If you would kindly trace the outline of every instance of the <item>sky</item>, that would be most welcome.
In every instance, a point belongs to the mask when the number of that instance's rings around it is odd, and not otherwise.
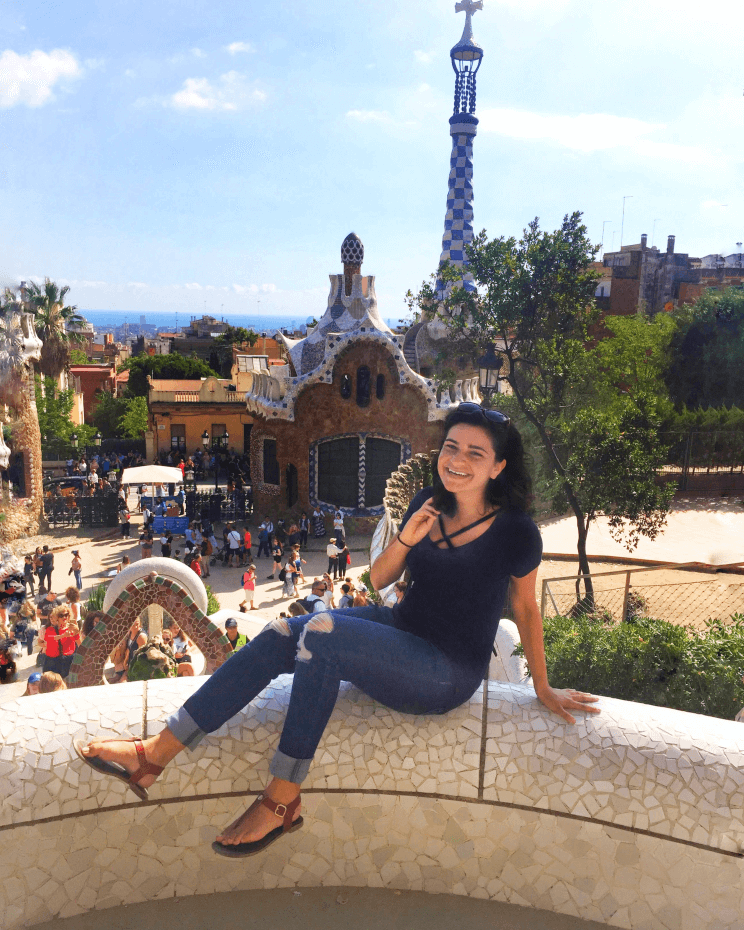
[[[451,0],[325,0],[321,3],[298,0],[117,0],[113,3],[72,0],[5,0],[0,16],[0,287],[46,276],[71,287],[67,300],[82,309],[114,309],[128,314],[169,309],[186,315],[246,313],[319,316],[325,308],[329,273],[340,273],[340,242],[353,229],[366,245],[363,273],[374,275],[383,317],[405,316],[405,291],[417,288],[438,266],[446,202],[454,76],[448,54],[461,35],[465,17]],[[623,243],[639,242],[643,232],[661,248],[674,233],[677,252],[730,254],[744,237],[744,2],[719,0],[711,14],[688,0],[487,0],[473,18],[474,37],[484,49],[477,94],[478,134],[474,142],[475,230],[516,237],[532,218],[554,230],[567,212],[581,211],[593,242],[619,248],[625,198]]]

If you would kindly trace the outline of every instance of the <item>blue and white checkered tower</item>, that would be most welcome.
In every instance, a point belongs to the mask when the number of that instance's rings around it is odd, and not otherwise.
[[[473,139],[477,131],[478,119],[474,116],[476,105],[476,75],[481,63],[483,51],[473,38],[472,15],[483,8],[482,0],[462,0],[455,5],[455,12],[466,12],[466,21],[461,39],[450,51],[452,66],[456,76],[453,114],[449,121],[453,144],[451,153],[448,197],[440,263],[446,262],[464,269],[462,280],[464,289],[475,292],[472,274],[468,270],[464,248],[473,238],[473,188],[472,184],[473,168]],[[437,289],[445,296],[442,282],[438,280]]]

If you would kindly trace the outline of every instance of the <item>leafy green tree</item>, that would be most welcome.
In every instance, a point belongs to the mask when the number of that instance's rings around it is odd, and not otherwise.
[[[241,327],[228,326],[226,330],[214,339],[214,349],[210,357],[210,364],[215,370],[219,368],[225,377],[229,376],[232,365],[232,345],[245,346],[253,346],[259,338],[258,334],[251,330]]]
[[[179,380],[198,379],[211,376],[219,377],[218,373],[202,360],[195,357],[186,357],[175,354],[149,356],[143,355],[132,357],[126,360],[120,370],[128,369],[130,373],[127,391],[128,395],[138,397],[148,397],[148,376],[154,379],[175,379]]]
[[[69,353],[69,365],[84,365],[89,364],[87,354],[82,349],[72,348]]]
[[[37,375],[35,379],[35,393],[39,426],[42,439],[49,443],[56,443],[60,442],[70,445],[73,432],[78,436],[78,448],[82,449],[93,444],[96,427],[89,424],[74,425],[71,419],[71,414],[74,401],[72,390],[60,390],[56,379],[49,377],[41,377]]]
[[[126,408],[124,413],[119,420],[119,427],[125,437],[140,439],[148,427],[148,408],[146,398],[142,397],[126,398]]]
[[[671,355],[667,381],[671,397],[678,407],[686,406],[690,408],[731,406],[741,403],[744,396],[744,288],[734,287],[720,291],[708,289],[694,305],[682,307],[673,314],[676,325],[676,330],[671,341]]]
[[[98,397],[97,403],[92,412],[91,419],[104,438],[115,438],[120,436],[119,422],[126,412],[127,407],[126,398],[115,397],[111,392],[102,392]]]
[[[619,400],[618,370],[602,368],[607,359],[591,335],[600,315],[593,299],[598,274],[590,267],[596,249],[589,241],[579,213],[573,213],[553,232],[540,231],[537,218],[525,229],[521,239],[501,237],[490,241],[484,231],[477,235],[466,253],[479,293],[467,292],[461,285],[461,269],[444,264],[415,298],[427,317],[436,314],[449,326],[465,351],[482,353],[491,342],[504,361],[500,376],[508,383],[516,409],[538,437],[549,475],[556,508],[572,510],[577,523],[579,571],[583,576],[587,599],[593,598],[586,544],[590,523],[600,514],[608,514],[612,534],[632,549],[641,534],[653,538],[664,525],[670,492],[656,486],[654,478],[663,461],[663,448],[651,439],[660,419],[651,390],[636,385]],[[450,286],[444,295],[437,278]]]
[[[26,285],[22,298],[25,307],[35,315],[35,327],[38,335],[43,341],[39,369],[43,375],[56,378],[69,367],[70,348],[82,338],[79,334],[66,330],[68,324],[77,325],[85,322],[84,318],[76,313],[77,306],[65,306],[64,301],[69,289],[68,285],[61,287],[46,277],[43,287],[34,282]]]

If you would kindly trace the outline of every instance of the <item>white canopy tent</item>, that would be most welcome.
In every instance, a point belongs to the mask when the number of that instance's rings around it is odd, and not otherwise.
[[[151,495],[154,502],[155,495],[155,485],[167,483],[179,484],[183,483],[183,476],[179,467],[155,465],[147,465],[124,469],[122,476],[122,485],[151,485]]]
[[[148,465],[128,468],[122,472],[122,484],[130,484],[151,485],[163,483],[183,483],[183,476],[180,469],[175,467],[156,465]]]

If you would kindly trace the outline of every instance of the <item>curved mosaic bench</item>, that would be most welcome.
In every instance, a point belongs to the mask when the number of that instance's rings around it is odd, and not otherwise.
[[[201,578],[192,571],[190,567],[175,559],[159,557],[153,557],[140,560],[128,566],[112,578],[107,588],[103,604],[103,610],[107,611],[114,603],[123,590],[134,581],[145,578],[153,572],[178,583],[188,594],[200,610],[206,614],[208,609],[208,599],[206,589]]]
[[[22,698],[5,706],[0,725],[0,782],[3,786],[0,909],[6,930],[87,911],[159,898],[259,888],[349,885],[446,892],[525,905],[627,928],[741,928],[744,914],[744,729],[736,723],[603,698],[601,714],[570,727],[544,710],[526,685],[492,682],[457,711],[438,717],[404,716],[381,707],[350,686],[344,686],[302,794],[307,825],[246,863],[215,857],[209,842],[267,781],[269,759],[283,720],[291,680],[285,676],[162,776],[145,804],[137,803],[121,783],[98,775],[79,761],[70,748],[73,738],[156,733],[165,717],[199,686],[200,679],[169,680]]]
[[[205,657],[205,672],[212,673],[233,653],[222,631],[210,621],[201,608],[195,603],[190,591],[186,589],[177,581],[151,570],[147,577],[137,577],[121,588],[102,618],[77,649],[67,681],[70,689],[101,684],[105,664],[112,650],[126,635],[135,619],[150,605],[157,604],[166,610],[187,635],[192,639]],[[152,558],[151,563],[170,561]]]

